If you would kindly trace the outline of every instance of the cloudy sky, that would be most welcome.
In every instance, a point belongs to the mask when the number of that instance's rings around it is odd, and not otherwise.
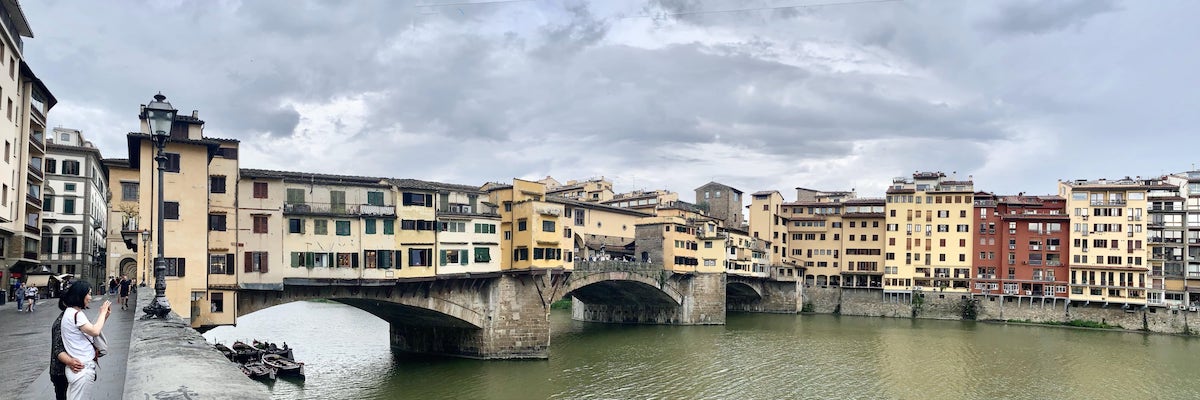
[[[693,189],[713,179],[748,192],[779,189],[790,201],[797,186],[828,190],[857,189],[862,197],[879,196],[892,178],[921,170],[939,170],[975,180],[977,189],[1003,193],[1053,193],[1057,179],[1145,176],[1187,170],[1200,161],[1200,89],[1200,3],[1189,1],[1022,1],[580,0],[254,1],[183,1],[119,2],[38,0],[22,2],[35,37],[24,42],[27,61],[60,101],[50,114],[50,125],[82,129],[107,157],[124,157],[124,134],[137,128],[136,111],[160,89],[181,113],[198,109],[208,135],[242,140],[242,167],[424,179],[469,184],[551,175],[560,180],[605,176],[621,191],[666,188],[692,199]]]

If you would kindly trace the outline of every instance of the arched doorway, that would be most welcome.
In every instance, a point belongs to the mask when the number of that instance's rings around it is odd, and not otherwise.
[[[129,258],[125,258],[120,261],[119,267],[119,275],[123,275],[128,276],[130,280],[137,283],[139,278],[137,274],[137,263],[135,259]]]

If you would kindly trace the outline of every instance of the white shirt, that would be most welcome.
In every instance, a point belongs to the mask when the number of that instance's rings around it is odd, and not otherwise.
[[[60,326],[63,338],[64,347],[68,354],[77,359],[85,363],[95,358],[95,350],[92,344],[90,336],[80,330],[80,327],[91,322],[86,315],[86,314],[73,308],[68,308],[61,321]]]
[[[29,287],[26,291],[26,296],[36,298],[38,295],[39,290],[35,287]]]

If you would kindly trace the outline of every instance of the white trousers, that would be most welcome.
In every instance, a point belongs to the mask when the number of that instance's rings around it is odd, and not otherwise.
[[[67,398],[74,400],[86,400],[91,398],[90,395],[91,389],[94,385],[97,374],[98,366],[95,361],[89,360],[84,364],[84,368],[78,372],[73,372],[71,368],[66,368],[66,375],[68,383]]]

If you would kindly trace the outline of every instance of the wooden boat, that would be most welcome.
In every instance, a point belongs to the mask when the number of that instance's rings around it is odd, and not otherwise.
[[[235,357],[234,351],[228,347],[220,343],[213,345],[218,351],[222,353],[225,357],[231,361],[234,361]]]
[[[259,380],[275,380],[277,377],[277,370],[260,362],[253,362],[251,363],[241,364],[240,367],[244,374],[252,379]]]
[[[234,361],[241,363],[248,363],[257,361],[261,359],[262,352],[255,348],[240,341],[235,341],[232,346],[232,350],[234,353]]]
[[[295,361],[292,350],[284,341],[283,347],[278,347],[275,343],[269,342],[260,342],[256,340],[253,342],[253,346],[257,349],[263,352],[263,354],[276,354],[290,360]]]
[[[269,367],[276,369],[279,375],[288,376],[304,377],[304,363],[294,361],[277,354],[264,354],[262,357],[262,363]]]

